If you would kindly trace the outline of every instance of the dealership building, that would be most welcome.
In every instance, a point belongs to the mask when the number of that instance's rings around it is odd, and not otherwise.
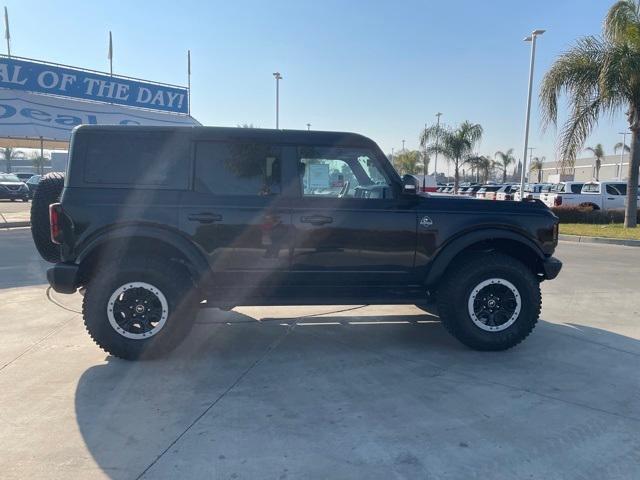
[[[595,171],[596,157],[586,157],[584,158],[576,159],[574,167],[561,169],[559,163],[553,162],[546,162],[543,164],[542,177],[543,182],[549,181],[550,176],[556,176],[559,174],[567,175],[577,181],[587,181],[594,180],[596,176]],[[599,180],[626,180],[628,175],[629,161],[629,153],[622,155],[607,155],[601,159],[601,165],[599,175]],[[532,172],[530,175],[531,180],[537,178],[537,172]]]
[[[47,166],[45,170],[64,168],[72,128],[82,124],[192,126],[200,124],[190,114],[190,89],[186,87],[155,82],[13,56],[0,55],[0,147],[22,148],[52,151],[52,166]],[[0,172],[10,167],[13,172],[36,172],[30,158],[15,158],[8,167],[0,155]]]

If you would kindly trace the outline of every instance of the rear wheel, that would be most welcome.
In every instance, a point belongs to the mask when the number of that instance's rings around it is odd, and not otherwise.
[[[90,335],[101,348],[112,355],[129,360],[156,358],[169,352],[179,344],[189,332],[195,319],[196,306],[193,283],[181,265],[154,258],[145,258],[128,255],[122,261],[105,262],[95,270],[95,274],[88,283],[83,302],[83,313],[85,325]]]
[[[31,230],[34,243],[39,253],[46,261],[54,263],[60,261],[60,247],[51,241],[50,232],[49,205],[58,202],[64,185],[64,174],[57,172],[53,172],[43,176],[33,196],[30,218],[31,222]]]
[[[442,323],[449,332],[465,345],[478,350],[504,350],[515,346],[530,334],[537,322],[541,307],[541,297],[539,283],[532,271],[519,261],[509,256],[497,253],[490,253],[468,258],[467,262],[459,262],[446,277],[438,292],[438,309]]]

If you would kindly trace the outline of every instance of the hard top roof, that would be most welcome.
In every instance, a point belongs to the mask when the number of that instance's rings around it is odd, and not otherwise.
[[[74,132],[104,132],[108,131],[115,132],[122,131],[135,132],[174,132],[191,133],[194,140],[209,140],[232,141],[242,139],[249,139],[260,142],[305,145],[321,145],[361,147],[378,149],[377,144],[372,140],[362,135],[349,132],[316,131],[300,130],[282,130],[255,128],[225,127],[179,126],[145,126],[123,125],[83,125],[76,128]]]

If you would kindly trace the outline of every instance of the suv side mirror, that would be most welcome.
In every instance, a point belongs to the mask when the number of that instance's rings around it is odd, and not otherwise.
[[[403,186],[403,194],[410,194],[414,195],[417,194],[419,186],[418,180],[414,176],[409,174],[405,174],[402,178]]]

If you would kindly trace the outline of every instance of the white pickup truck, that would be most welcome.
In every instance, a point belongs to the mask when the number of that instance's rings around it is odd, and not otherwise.
[[[603,182],[590,182],[584,183],[579,193],[574,193],[572,188],[569,189],[565,186],[564,192],[551,192],[541,199],[548,207],[567,206],[589,206],[595,209],[600,209],[604,210],[613,209],[621,209],[625,207],[626,195],[627,187],[626,182],[616,181],[607,181]],[[567,185],[573,182],[566,182]]]
[[[570,202],[572,197],[580,194],[583,186],[585,182],[579,182],[567,181],[552,185],[550,189],[546,189],[541,192],[539,199],[548,206],[551,207],[568,203],[563,203],[563,197],[567,196],[567,202]]]

